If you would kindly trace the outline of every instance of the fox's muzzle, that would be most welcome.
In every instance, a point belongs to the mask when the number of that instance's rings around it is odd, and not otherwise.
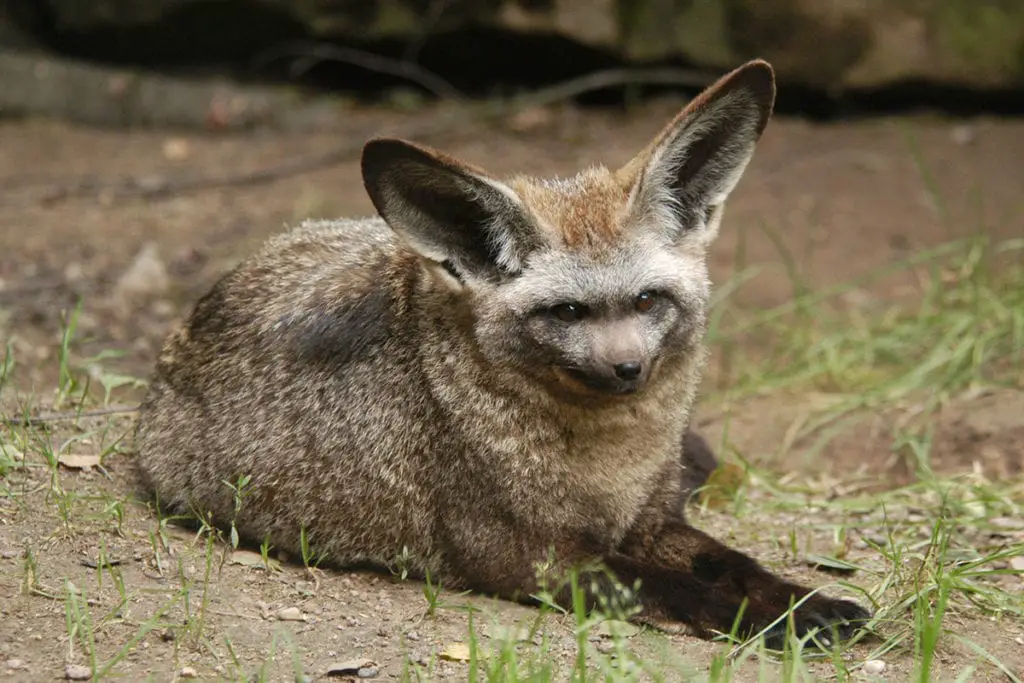
[[[648,369],[641,361],[627,361],[599,369],[561,368],[561,373],[577,385],[581,385],[587,389],[613,395],[620,395],[636,393],[645,386],[649,373]]]

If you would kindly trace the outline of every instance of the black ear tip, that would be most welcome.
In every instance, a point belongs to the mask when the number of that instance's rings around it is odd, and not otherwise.
[[[773,101],[776,87],[775,83],[776,79],[774,70],[770,63],[762,59],[757,59],[748,62],[736,69],[730,76],[752,90],[762,99]]]
[[[389,145],[390,140],[386,138],[370,138],[364,145],[361,152],[360,161],[361,168],[364,174],[375,166],[377,161],[386,150]]]
[[[724,78],[731,80],[735,79],[751,84],[761,84],[761,86],[774,89],[776,77],[774,69],[768,61],[758,58],[749,61],[736,68]]]
[[[382,210],[381,186],[384,182],[389,170],[395,165],[396,160],[408,155],[406,144],[402,141],[394,138],[376,137],[367,141],[363,147],[360,160],[360,170],[364,187],[378,212]]]
[[[411,143],[397,138],[377,137],[368,140],[363,147],[360,160],[361,173],[365,183],[374,184],[385,173],[401,162],[405,161],[421,159],[424,155],[423,151]]]
[[[375,137],[368,140],[364,145],[361,154],[361,161],[364,166],[369,162],[372,162],[380,158],[392,155],[403,147],[404,143],[398,139],[381,137]]]
[[[761,111],[761,119],[758,125],[758,134],[763,131],[774,108],[776,96],[776,82],[774,70],[770,63],[762,59],[754,59],[737,68],[725,78],[734,87],[741,87],[750,92],[756,100]]]
[[[755,73],[770,80],[774,80],[775,75],[774,70],[770,63],[766,60],[761,58],[756,58],[749,61],[739,67],[736,71],[741,71]]]
[[[375,137],[370,139],[364,144],[361,155],[361,165],[363,170],[385,167],[396,162],[413,161],[430,164],[437,161],[441,155],[431,149],[403,139],[384,137]]]

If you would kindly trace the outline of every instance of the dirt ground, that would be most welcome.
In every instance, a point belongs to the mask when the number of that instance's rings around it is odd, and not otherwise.
[[[340,134],[292,136],[265,133],[234,137],[86,130],[42,122],[8,122],[0,125],[0,342],[11,338],[19,365],[14,385],[46,397],[55,385],[55,355],[60,339],[60,310],[84,298],[75,349],[83,357],[114,349],[125,353],[105,365],[127,375],[146,376],[165,332],[216,277],[271,234],[302,218],[366,214],[372,209],[360,182],[357,158],[326,170],[252,187],[217,188],[158,200],[116,199],[102,189],[130,179],[143,184],[199,175],[221,175],[273,165],[336,145]],[[95,649],[103,662],[128,642],[132,649],[114,670],[127,680],[246,675],[268,660],[272,680],[293,676],[289,639],[311,680],[341,660],[366,659],[381,678],[401,676],[405,652],[422,661],[466,636],[466,610],[443,608],[426,618],[422,584],[369,574],[326,571],[315,585],[301,565],[285,563],[280,572],[266,572],[242,554],[220,566],[221,549],[208,583],[202,544],[172,527],[161,543],[157,520],[142,506],[128,506],[119,522],[109,505],[134,491],[131,452],[106,459],[107,471],[62,470],[62,483],[82,515],[79,529],[68,528],[53,504],[38,508],[0,499],[0,678],[29,681],[61,678],[67,661],[88,665],[77,645],[69,655],[64,577],[88,592],[96,633]],[[763,273],[736,293],[733,306],[750,312],[781,303],[793,294],[778,244],[795,257],[805,278],[816,288],[838,283],[952,238],[984,231],[998,238],[1024,237],[1024,120],[947,120],[923,116],[821,125],[781,118],[770,124],[752,164],[732,199],[711,258],[713,280],[724,283],[736,269],[737,253]],[[588,163],[623,163],[673,114],[678,102],[653,102],[629,114],[556,108],[426,141],[499,174],[516,171],[565,175]],[[977,399],[954,410],[944,424],[951,434],[974,430],[942,451],[938,466],[945,472],[966,472],[978,465],[996,476],[1019,476],[1024,458],[1024,401],[1017,394]],[[820,473],[841,472],[853,464],[881,473],[893,468],[890,449],[866,447],[862,437],[842,442],[812,464],[773,456],[800,404],[761,398],[734,406],[730,437],[749,456],[776,469],[810,468]],[[698,523],[749,550],[771,566],[814,584],[830,580],[795,563],[768,531],[736,526],[718,512],[700,514]],[[133,635],[184,585],[192,586],[194,603],[208,586],[205,640],[196,646],[181,629],[161,626],[132,643]],[[967,630],[1020,675],[1024,672],[1024,625],[976,618]],[[684,661],[700,672],[720,646],[680,634],[665,637],[642,634],[634,645],[656,660]],[[411,114],[355,109],[348,138],[361,139],[373,134],[398,134],[430,111]],[[876,281],[858,293],[860,300],[898,300],[917,286],[908,275]],[[530,621],[535,611],[475,597],[487,635],[486,614],[505,623]],[[100,540],[135,596],[122,604],[115,581],[95,568]],[[938,665],[951,679],[976,659],[953,646]],[[42,499],[49,472],[37,468],[11,484]],[[27,547],[33,548],[33,577],[54,599],[24,592]],[[444,680],[465,678],[465,663],[441,660],[434,671]],[[574,646],[569,622],[556,632],[554,650],[570,658]],[[700,415],[702,428],[715,437],[721,433],[721,415],[711,409]],[[62,197],[61,189],[85,182],[96,190],[77,197]],[[301,621],[278,619],[279,609],[298,608]],[[884,678],[896,681],[907,673],[894,661]],[[982,669],[975,680],[1005,680],[1000,673]],[[177,603],[166,619],[182,621],[182,606]],[[461,605],[469,599],[445,594],[441,600]],[[778,521],[778,535],[801,518]]]

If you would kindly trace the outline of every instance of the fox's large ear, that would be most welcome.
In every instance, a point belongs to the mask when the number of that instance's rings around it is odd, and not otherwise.
[[[510,188],[486,176],[484,172],[433,150],[401,140],[379,138],[369,141],[364,147],[361,164],[364,185],[377,211],[391,227],[425,258],[455,270],[458,275],[492,279],[515,273],[521,269],[528,253],[537,246],[537,234],[518,197]]]
[[[768,62],[757,60],[747,63],[721,78],[697,97],[639,154],[617,173],[630,190],[630,208],[633,219],[647,226],[654,224],[663,225],[673,240],[691,234],[706,242],[712,239],[717,231],[724,202],[739,180],[771,115],[775,97],[774,73]]]

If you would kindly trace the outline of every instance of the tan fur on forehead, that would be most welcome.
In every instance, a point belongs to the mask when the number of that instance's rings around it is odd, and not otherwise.
[[[614,244],[622,234],[629,197],[630,185],[623,183],[621,178],[606,168],[595,166],[567,179],[539,179],[522,176],[514,178],[507,183],[520,197],[540,226],[552,239],[570,248],[608,246]]]

